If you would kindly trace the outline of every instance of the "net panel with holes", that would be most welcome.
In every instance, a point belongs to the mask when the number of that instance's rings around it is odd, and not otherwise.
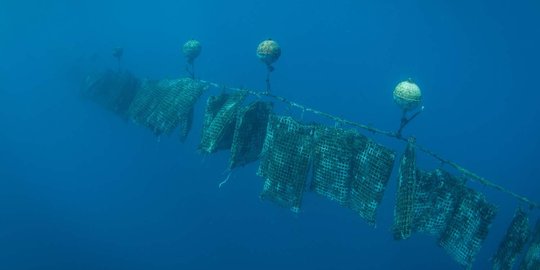
[[[392,228],[393,236],[395,240],[405,239],[409,238],[413,231],[413,221],[415,209],[415,204],[417,189],[417,175],[418,171],[416,167],[416,154],[412,144],[408,144],[404,153],[401,158],[398,175],[398,187],[396,203],[394,213],[394,220]]]
[[[530,235],[529,219],[526,213],[522,210],[518,209],[503,239],[500,244],[498,249],[493,259],[493,269],[496,270],[512,269],[517,257],[524,249]]]
[[[479,250],[488,233],[492,221],[496,213],[495,206],[487,202],[483,194],[477,192],[471,189],[467,188],[455,212],[450,219],[441,235],[439,241],[439,245],[443,247],[458,263],[467,268],[470,269]]]
[[[355,211],[370,224],[375,224],[376,211],[380,202],[391,173],[395,157],[393,151],[372,141],[368,138],[354,131],[328,127],[318,127],[314,133],[315,143],[313,154],[313,174],[310,189],[323,196]]]
[[[201,141],[199,147],[200,150],[205,153],[213,153],[222,149],[230,149],[232,142],[236,124],[237,114],[247,94],[244,90],[230,94],[224,93],[218,96],[212,96],[208,98],[207,105],[204,117],[204,121]]]
[[[355,211],[369,223],[374,225],[376,220],[376,211],[381,201],[387,184],[391,174],[395,158],[395,155],[393,151],[381,145],[374,142],[366,137],[361,136],[353,143],[361,150],[356,153],[354,160],[354,164],[355,170],[351,185],[351,195],[349,207]]]
[[[336,128],[318,128],[315,133],[316,142],[313,153],[313,175],[310,187],[310,190],[315,192],[329,199],[338,202],[341,206],[349,207],[351,188],[351,183],[354,176],[355,166],[355,158],[356,154],[359,150],[351,142],[357,140],[358,134],[353,131],[347,131]]]
[[[295,212],[299,212],[306,180],[309,168],[309,163],[313,145],[313,136],[314,126],[302,124],[290,117],[270,115],[268,125],[266,137],[263,147],[261,163],[258,170],[258,175],[264,178],[263,191],[262,189],[261,198],[272,201]]]
[[[269,102],[256,101],[239,110],[234,131],[231,148],[231,155],[229,165],[229,170],[239,166],[243,166],[258,159],[262,150],[267,130],[268,120],[273,108],[273,104]]]
[[[180,118],[179,123],[180,130],[179,133],[179,138],[181,142],[185,142],[190,131],[192,127],[193,123],[194,111],[194,110],[193,106],[185,116]]]
[[[413,232],[421,232],[435,236],[439,236],[445,228],[461,199],[463,193],[466,189],[464,179],[456,177],[445,171],[440,169],[430,172],[426,172],[417,168],[416,195],[413,208],[415,209],[413,217]]]
[[[157,135],[165,134],[169,134],[181,124],[182,133],[187,135],[186,129],[190,126],[192,114],[191,110],[197,100],[206,88],[204,84],[189,78],[183,78],[181,79],[145,80],[143,81],[140,89],[134,99],[129,108],[129,115],[133,121],[150,129]]]

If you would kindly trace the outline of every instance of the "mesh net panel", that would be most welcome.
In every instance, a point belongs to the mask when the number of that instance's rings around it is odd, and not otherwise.
[[[460,264],[466,267],[471,267],[473,260],[487,235],[489,227],[495,214],[495,207],[487,202],[483,195],[465,186],[464,180],[439,169],[432,172],[426,172],[416,168],[415,153],[413,144],[409,143],[401,160],[399,175],[399,182],[393,232],[395,239],[406,239],[414,232],[422,232],[439,237],[439,244]]]
[[[532,237],[530,245],[526,254],[520,267],[521,270],[536,270],[540,269],[540,220],[538,220],[536,224],[535,230]]]
[[[415,154],[412,144],[409,144],[401,160],[399,172],[399,182],[393,229],[394,239],[407,239],[413,232],[423,232],[432,235],[438,236],[446,226],[448,220],[454,212],[456,206],[461,198],[464,188],[464,180],[455,177],[444,171],[439,169],[432,172],[426,172],[417,168],[416,169]]]
[[[222,94],[217,96],[211,96],[208,98],[205,110],[204,116],[203,127],[203,131],[209,127],[211,126],[212,122],[217,115],[221,108],[222,108],[229,98],[229,94],[225,93]]]
[[[427,172],[417,169],[416,196],[414,202],[413,231],[426,233],[431,235],[438,236],[446,227],[447,222],[454,212],[466,188],[464,185],[464,179],[458,178],[442,170],[438,169],[432,172]]]
[[[512,269],[517,256],[522,252],[528,240],[530,234],[529,219],[525,212],[520,209],[518,209],[501,243],[500,244],[496,254],[493,259],[493,270],[501,270]]]
[[[486,202],[485,198],[482,194],[468,188],[464,193],[461,201],[454,214],[448,223],[446,228],[439,239],[439,244],[461,265],[469,269],[472,267],[473,261],[488,233],[489,227],[495,215],[496,211],[494,206]]]
[[[192,115],[191,111],[195,103],[205,89],[205,85],[189,78],[183,78],[181,79],[147,80],[143,81],[140,91],[138,92],[129,109],[129,114],[133,121],[150,129],[157,135],[166,134],[170,134],[178,125],[182,125],[182,132],[185,136],[189,130]]]
[[[126,117],[128,109],[134,98],[139,88],[139,81],[132,75],[128,72],[124,71],[113,71],[109,70],[102,73],[93,74],[87,77],[82,92],[83,96],[120,115]]]
[[[201,142],[199,148],[206,153],[213,153],[221,149],[227,149],[231,147],[236,121],[238,111],[247,94],[247,91],[239,91],[232,94],[224,93],[218,96],[211,96],[208,100],[204,118]]]
[[[316,130],[315,135],[317,142],[314,148],[313,155],[313,176],[310,187],[310,190],[315,192],[331,200],[337,201],[341,205],[348,207],[349,203],[352,179],[354,178],[354,161],[355,155],[359,150],[354,147],[352,143],[357,138],[357,134],[353,132],[335,128],[321,128]]]
[[[271,114],[273,107],[273,103],[257,101],[241,109],[238,113],[231,148],[231,156],[229,166],[230,169],[250,163],[258,159],[263,147],[266,134],[269,115]]]
[[[360,150],[354,157],[354,163],[355,170],[351,185],[351,189],[350,208],[357,212],[370,224],[375,224],[376,218],[376,211],[381,201],[387,184],[392,171],[395,155],[391,150],[368,139],[367,137],[361,136],[354,143]]]
[[[186,116],[181,118],[179,122],[180,129],[179,136],[180,141],[183,142],[186,140],[190,130],[191,130],[193,121],[194,113],[194,109],[193,106]]]
[[[257,174],[265,179],[261,198],[270,200],[284,207],[290,208],[294,212],[299,212],[304,188],[309,168],[309,163],[313,145],[313,136],[314,126],[301,124],[289,117],[270,115],[265,141],[263,146],[261,163]]]
[[[413,227],[414,207],[417,186],[416,181],[417,178],[416,159],[415,153],[413,145],[409,143],[407,146],[405,151],[401,158],[398,177],[398,187],[396,203],[394,214],[394,221],[392,229],[394,239],[398,240],[401,239],[406,239],[411,236]]]

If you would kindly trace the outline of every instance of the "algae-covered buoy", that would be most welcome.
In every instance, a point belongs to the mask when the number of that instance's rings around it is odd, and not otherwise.
[[[416,84],[410,79],[400,82],[395,88],[393,92],[393,98],[396,104],[402,109],[406,111],[412,110],[416,108],[421,104],[422,100],[422,96],[421,91],[417,84]]]
[[[182,46],[182,51],[187,60],[189,64],[193,64],[193,61],[200,55],[202,48],[202,46],[200,42],[196,40],[192,39],[184,43],[183,48]]]
[[[278,43],[271,39],[268,39],[263,41],[258,45],[257,50],[257,57],[263,62],[267,65],[270,66],[276,61],[278,60],[281,54],[281,49]]]

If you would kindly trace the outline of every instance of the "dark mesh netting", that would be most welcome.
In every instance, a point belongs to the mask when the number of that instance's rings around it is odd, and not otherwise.
[[[309,168],[309,163],[313,145],[313,136],[314,126],[302,124],[289,117],[270,115],[266,136],[261,155],[261,163],[257,174],[265,179],[261,198],[270,200],[284,207],[290,208],[294,212],[299,212],[301,205],[302,197]]]
[[[138,91],[140,83],[132,74],[126,71],[115,71],[109,70],[102,73],[98,73],[90,75],[86,78],[82,91],[83,96],[120,115],[126,118],[129,107]]]
[[[147,80],[143,81],[140,91],[138,92],[129,109],[129,115],[135,122],[151,129],[156,135],[169,134],[177,127],[181,124],[181,136],[186,136],[191,125],[192,109],[197,100],[206,88],[204,84],[189,78],[183,78],[181,79]]]
[[[471,189],[466,189],[460,202],[442,234],[439,240],[439,244],[460,264],[465,267],[471,269],[475,257],[487,235],[492,221],[496,213],[495,207],[486,201],[484,195]]]
[[[241,109],[238,113],[231,148],[231,156],[229,166],[230,169],[250,163],[258,159],[262,150],[266,134],[269,115],[271,114],[273,107],[273,103],[257,101]]]
[[[417,176],[418,178],[414,203],[413,227],[413,231],[418,232],[423,232],[431,235],[438,236],[446,227],[447,222],[454,212],[456,207],[461,199],[463,193],[466,189],[464,179],[456,177],[440,169],[431,172],[427,172],[417,169]]]
[[[395,155],[393,151],[381,145],[376,143],[364,136],[359,135],[353,143],[353,146],[357,148],[354,158],[354,177],[351,182],[350,200],[349,207],[356,212],[370,224],[375,224],[376,218],[376,211],[381,201],[387,184],[392,171]]]
[[[423,232],[431,235],[438,236],[446,226],[449,218],[453,213],[457,204],[461,198],[462,194],[465,189],[464,183],[464,179],[460,179],[442,170],[438,169],[432,172],[426,172],[416,168],[415,153],[411,144],[409,144],[401,160],[399,175],[399,182],[393,229],[395,239],[406,239],[414,232]]]
[[[185,117],[180,118],[179,125],[180,127],[179,138],[181,142],[185,142],[185,140],[186,140],[190,130],[191,130],[193,122],[194,108],[192,107],[191,109]]]
[[[201,141],[199,146],[200,150],[206,153],[213,153],[221,149],[229,149],[232,143],[236,121],[238,111],[247,94],[245,91],[239,91],[232,94],[224,93],[218,96],[213,96],[209,97],[204,117],[204,121]]]
[[[353,141],[361,139],[356,132],[333,128],[320,128],[315,131],[316,142],[313,153],[313,177],[311,183],[310,189],[315,192],[346,207],[349,207],[351,188],[351,183],[354,177],[355,167],[355,156],[360,151]]]
[[[520,266],[520,270],[536,270],[540,269],[540,220],[538,220],[536,224],[534,233],[532,234],[532,238],[528,249]]]
[[[470,267],[484,240],[496,211],[494,206],[486,202],[483,195],[465,186],[464,180],[439,169],[432,172],[426,172],[416,168],[414,147],[410,142],[401,160],[399,175],[399,182],[393,229],[395,239],[406,239],[414,232],[422,232],[439,237],[439,243],[457,262],[466,267]]]
[[[503,239],[500,244],[496,254],[493,258],[493,270],[501,270],[512,269],[515,261],[518,256],[523,250],[529,238],[530,234],[529,218],[523,210],[518,209]]]
[[[315,133],[316,143],[313,155],[313,178],[311,184],[311,190],[344,206],[352,209],[371,224],[375,223],[376,210],[382,198],[387,183],[391,173],[395,156],[392,151],[355,132],[336,128],[321,128],[317,129]]]
[[[409,143],[407,146],[405,151],[401,158],[400,163],[398,177],[398,187],[396,203],[394,214],[394,221],[392,229],[393,235],[396,240],[409,238],[411,236],[413,228],[413,221],[415,209],[414,208],[417,186],[417,175],[415,151],[413,145]]]

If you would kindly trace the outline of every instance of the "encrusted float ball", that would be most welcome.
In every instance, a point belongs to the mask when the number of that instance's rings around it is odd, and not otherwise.
[[[277,61],[281,54],[281,49],[277,42],[274,41],[270,39],[268,39],[263,41],[258,45],[257,50],[257,56],[260,60],[268,65],[270,65],[276,61]]]
[[[411,110],[417,108],[421,103],[422,97],[420,88],[410,79],[409,80],[403,81],[398,84],[393,92],[393,98],[396,104],[404,110]]]
[[[190,62],[191,62],[200,55],[202,48],[201,44],[199,41],[192,39],[193,40],[189,40],[185,43],[184,44],[182,49],[183,53],[188,60]]]

